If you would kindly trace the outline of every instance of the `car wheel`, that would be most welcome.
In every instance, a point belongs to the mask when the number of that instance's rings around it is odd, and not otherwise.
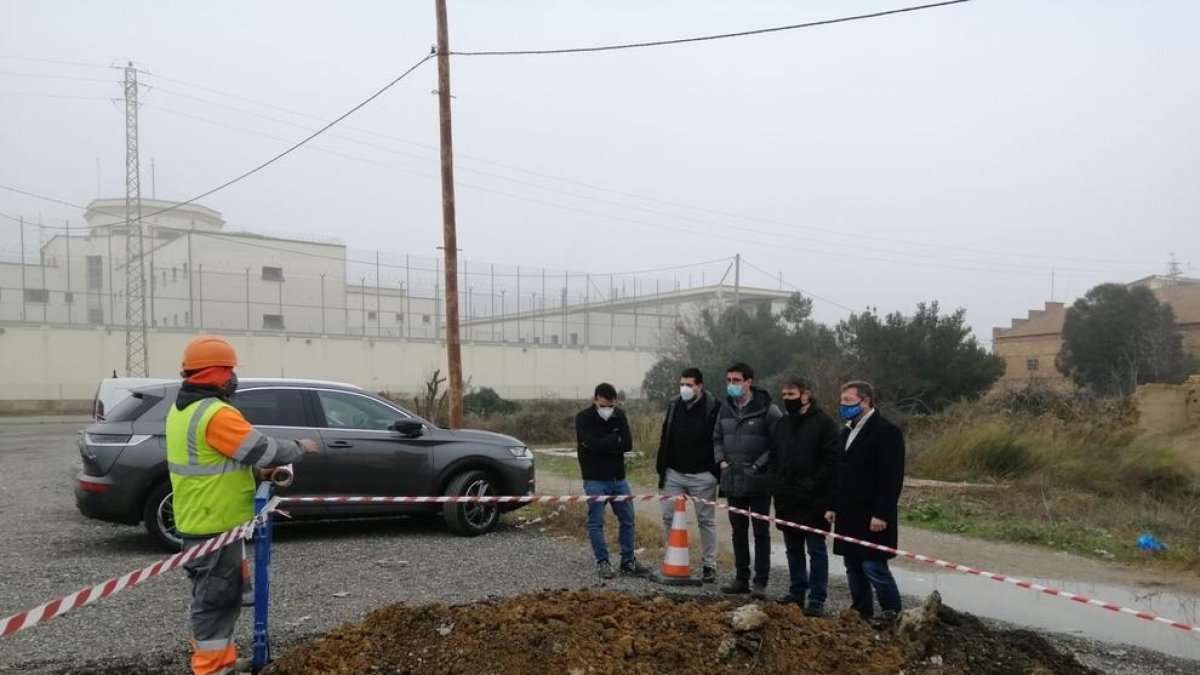
[[[143,508],[143,521],[148,534],[164,549],[175,552],[182,550],[183,542],[176,529],[175,525],[171,485],[169,481],[165,481],[155,486],[151,491]]]
[[[494,529],[499,519],[499,508],[495,502],[464,502],[446,504],[444,508],[444,518],[450,532],[460,536],[478,536]],[[479,470],[470,470],[456,476],[447,484],[446,495],[473,497],[492,496],[496,495],[491,476],[487,472]]]

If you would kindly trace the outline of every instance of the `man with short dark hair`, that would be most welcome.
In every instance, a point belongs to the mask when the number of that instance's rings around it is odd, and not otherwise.
[[[754,371],[746,363],[737,363],[726,370],[726,394],[714,430],[714,457],[721,471],[719,482],[729,506],[769,516],[774,475],[769,466],[773,426],[783,415],[773,403],[769,392],[754,385]],[[768,521],[753,518],[754,550],[754,578],[751,586],[749,538],[751,518],[730,511],[729,516],[735,560],[735,579],[720,590],[728,594],[750,593],[754,599],[765,599],[770,569],[770,526]]]
[[[839,453],[840,428],[819,406],[809,386],[803,378],[794,375],[784,379],[780,390],[786,416],[775,425],[771,464],[776,467],[777,479],[774,492],[774,509],[778,518],[821,530],[830,529],[823,513],[832,506]],[[779,602],[800,605],[807,616],[823,616],[828,584],[828,555],[824,535],[780,525],[786,548],[790,579],[789,591]]]
[[[585,492],[588,496],[616,496],[633,494],[625,478],[624,454],[632,450],[632,434],[624,411],[616,405],[617,393],[612,384],[602,383],[596,386],[592,405],[577,414],[575,420],[578,456]],[[634,505],[628,500],[610,502],[619,522],[618,540],[621,551],[620,573],[639,577],[648,575],[649,569],[639,563],[634,554]],[[595,501],[588,504],[588,532],[601,578],[608,579],[616,576],[609,561],[609,554],[604,533],[605,501]]]
[[[670,400],[662,429],[657,461],[660,493],[664,495],[688,495],[711,501],[716,499],[717,481],[713,450],[713,431],[720,404],[704,387],[702,371],[693,367],[681,371],[679,394]],[[715,505],[693,501],[701,537],[703,566],[701,578],[704,583],[715,583],[717,574],[716,563],[717,548],[715,514]],[[673,500],[662,501],[664,539],[668,536],[673,521],[675,506]]]
[[[898,502],[903,484],[905,460],[905,443],[901,429],[883,417],[874,406],[875,394],[873,386],[863,380],[843,384],[839,414],[847,423],[842,436],[837,492],[834,508],[824,514],[838,534],[893,548],[898,546]],[[865,619],[873,618],[875,595],[884,613],[884,623],[890,622],[901,609],[901,596],[887,562],[895,555],[838,540],[834,544],[834,553],[843,556],[853,608]]]

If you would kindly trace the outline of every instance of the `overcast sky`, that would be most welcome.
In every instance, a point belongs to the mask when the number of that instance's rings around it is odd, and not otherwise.
[[[742,253],[747,261],[817,295],[816,316],[829,322],[866,306],[909,312],[922,299],[965,308],[980,337],[1051,298],[1069,301],[1101,281],[1126,281],[1166,270],[1169,255],[1200,267],[1200,40],[1200,3],[1188,0],[980,0],[956,6],[832,26],[681,46],[568,56],[456,57],[452,62],[460,246],[468,259],[603,273],[672,266]],[[0,2],[0,183],[82,204],[97,196],[96,157],[104,196],[123,197],[124,133],[117,72],[105,66],[130,60],[146,71],[141,126],[145,197],[150,195],[149,157],[155,158],[157,197],[185,200],[228,180],[304,137],[315,120],[224,95],[232,94],[324,120],[340,115],[428,53],[434,40],[433,2]],[[256,175],[202,201],[238,229],[340,239],[351,247],[430,255],[441,242],[435,64],[431,60],[403,82],[322,138]],[[700,1],[450,0],[451,47],[461,51],[551,48],[661,39],[811,21],[917,4],[915,0]],[[78,210],[0,191],[0,213],[82,222]],[[0,248],[15,254],[16,227],[0,219]],[[777,282],[747,267],[743,282],[773,287]]]

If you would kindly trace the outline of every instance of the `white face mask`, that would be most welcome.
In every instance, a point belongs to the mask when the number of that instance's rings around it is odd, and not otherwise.
[[[692,400],[696,397],[696,392],[689,386],[685,385],[681,385],[679,391],[681,399],[686,402],[690,402]]]
[[[614,412],[614,407],[598,407],[597,410],[598,413],[601,418],[606,421],[610,419]]]

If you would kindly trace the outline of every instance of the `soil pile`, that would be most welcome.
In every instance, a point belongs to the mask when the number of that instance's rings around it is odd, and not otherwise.
[[[805,618],[797,607],[772,604],[737,605],[728,601],[676,601],[665,596],[637,597],[615,592],[581,591],[533,593],[500,601],[451,607],[395,605],[372,612],[361,623],[349,624],[291,650],[268,666],[263,675],[451,674],[466,673],[521,674],[535,672],[574,674],[743,673],[782,674],[813,673],[880,674],[1033,673],[1092,674],[1034,634],[995,632],[973,618],[941,606],[939,598],[904,616],[897,626],[880,632],[850,613],[827,619]]]

